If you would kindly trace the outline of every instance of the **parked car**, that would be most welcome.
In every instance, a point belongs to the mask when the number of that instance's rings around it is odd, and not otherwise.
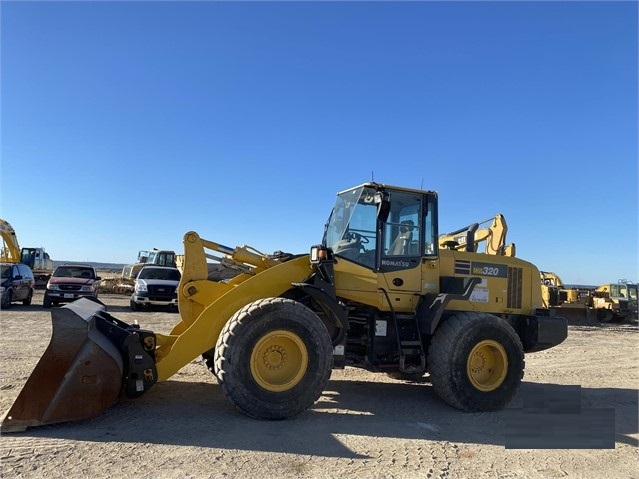
[[[49,280],[44,295],[43,306],[49,309],[52,305],[57,306],[61,303],[67,303],[83,297],[93,298],[97,299],[98,295],[98,288],[100,283],[101,277],[97,276],[95,269],[91,265],[77,264],[65,264],[57,267]]]
[[[10,308],[12,303],[20,301],[25,305],[31,305],[35,287],[35,280],[31,269],[26,264],[12,263],[0,263],[0,276],[1,280],[0,291],[1,295],[0,306],[1,310]]]
[[[171,307],[177,309],[177,289],[181,276],[179,270],[173,267],[169,267],[148,265],[143,267],[139,272],[135,280],[134,291],[130,300],[130,306],[132,310],[138,311],[144,307],[157,306]]]

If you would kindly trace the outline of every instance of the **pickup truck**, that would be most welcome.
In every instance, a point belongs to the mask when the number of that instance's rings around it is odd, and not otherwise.
[[[134,291],[130,300],[130,306],[133,311],[139,311],[143,308],[148,308],[152,306],[157,306],[168,307],[177,310],[177,289],[181,276],[179,270],[174,267],[147,265],[142,268],[137,275],[135,280]]]

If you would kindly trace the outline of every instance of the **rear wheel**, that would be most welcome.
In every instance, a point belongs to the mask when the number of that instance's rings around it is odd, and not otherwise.
[[[432,339],[428,355],[429,372],[434,389],[443,400],[453,407],[467,411],[492,411],[504,408],[511,400],[519,389],[524,370],[524,352],[519,338],[511,326],[502,319],[486,313],[473,313],[468,312],[454,314],[438,327]]]
[[[33,295],[33,290],[29,290],[27,297],[27,298],[22,301],[23,305],[27,306],[31,304]]]
[[[262,419],[282,419],[294,416],[306,410],[320,397],[330,378],[332,367],[332,352],[331,339],[326,328],[317,315],[304,305],[293,300],[281,298],[267,298],[249,304],[236,313],[226,324],[218,339],[215,351],[214,372],[225,394],[241,412],[251,417]]]
[[[12,296],[13,292],[11,289],[7,290],[2,298],[0,305],[2,309],[6,309],[10,308],[12,301]]]

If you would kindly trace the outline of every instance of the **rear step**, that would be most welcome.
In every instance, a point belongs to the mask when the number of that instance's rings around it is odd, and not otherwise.
[[[106,306],[98,301],[83,298],[59,308],[52,308],[52,337],[48,347],[25,384],[13,405],[5,415],[0,426],[0,433],[23,431],[29,427],[90,418],[97,415],[116,402],[122,392],[129,397],[139,397],[158,380],[155,365],[155,334],[127,324],[106,313]]]

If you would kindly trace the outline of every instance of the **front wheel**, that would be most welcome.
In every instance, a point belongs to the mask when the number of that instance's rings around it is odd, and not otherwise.
[[[140,311],[140,305],[131,299],[130,301],[129,299],[129,306],[131,307],[131,311]]]
[[[318,316],[303,304],[284,298],[268,298],[250,303],[237,312],[227,323],[219,336],[215,350],[214,372],[225,394],[240,411],[249,416],[260,419],[282,419],[295,416],[309,408],[320,396],[329,381],[333,364],[331,338],[326,328]]]
[[[11,289],[8,289],[2,297],[2,299],[0,305],[2,309],[7,309],[11,307],[12,299],[12,295],[13,293]]]
[[[429,371],[434,389],[441,398],[451,406],[466,411],[494,411],[504,408],[511,400],[519,389],[525,366],[523,348],[519,338],[511,326],[505,321],[491,314],[466,312],[456,314],[445,320],[438,328],[432,338],[428,356]]]

